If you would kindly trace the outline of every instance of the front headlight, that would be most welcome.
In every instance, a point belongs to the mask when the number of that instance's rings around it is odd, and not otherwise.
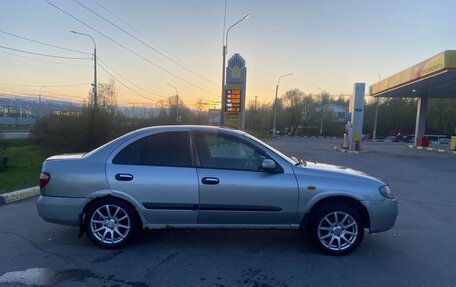
[[[379,189],[380,194],[385,197],[390,199],[394,199],[395,198],[395,194],[391,191],[387,185],[383,185],[385,186],[381,186]]]

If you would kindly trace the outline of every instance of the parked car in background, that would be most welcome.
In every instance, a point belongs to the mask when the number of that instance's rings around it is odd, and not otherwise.
[[[95,244],[105,248],[117,248],[125,246],[138,229],[187,228],[274,229],[288,230],[306,228],[320,249],[328,254],[343,255],[352,252],[361,243],[366,228],[371,233],[386,231],[394,225],[398,211],[397,201],[394,194],[384,182],[352,169],[290,158],[263,142],[243,132],[221,128],[200,126],[161,126],[141,129],[122,136],[87,154],[63,155],[50,157],[44,162],[40,179],[41,194],[37,202],[39,214],[46,221],[61,224],[79,226]]]
[[[439,144],[448,144],[450,143],[450,139],[448,138],[441,138],[438,140]]]
[[[386,142],[399,142],[399,141],[398,137],[394,136],[388,136],[383,140]]]
[[[409,143],[414,143],[415,141],[415,135],[413,134],[411,135],[409,135],[405,136],[404,141],[404,142]]]
[[[440,134],[428,134],[424,136],[428,138],[430,142],[434,142],[439,143],[440,141],[440,139],[448,139],[448,135]]]

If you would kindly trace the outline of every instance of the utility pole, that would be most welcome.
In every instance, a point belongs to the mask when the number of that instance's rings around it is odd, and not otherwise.
[[[179,96],[177,92],[176,95],[176,103],[177,101],[176,106],[176,122],[180,122],[179,111]]]
[[[91,38],[93,42],[94,46],[93,56],[94,62],[94,81],[92,85],[93,85],[93,104],[95,109],[96,109],[98,104],[97,97],[97,71],[96,52],[96,43],[93,37],[88,34],[78,32],[74,31],[69,31],[72,33],[73,33],[86,36]]]
[[[324,109],[325,105],[323,103],[324,90],[318,87],[317,87],[321,92],[321,99],[322,103],[321,110],[320,125],[320,129],[319,134],[321,137],[323,134],[323,123]]]
[[[174,86],[171,84],[167,82],[167,84],[175,89],[176,101],[176,123],[180,122],[179,109],[179,100],[178,89]]]
[[[273,109],[273,127],[272,131],[273,133],[273,137],[277,136],[276,135],[276,120],[277,108],[278,92],[281,78],[288,76],[290,76],[294,74],[292,73],[288,73],[290,74],[286,74],[279,77],[277,82],[275,96],[274,104]]]
[[[48,86],[44,85],[40,87],[39,92],[39,105],[38,118],[41,118],[42,114],[42,108],[41,93],[41,89]]]
[[[94,102],[94,106],[96,109],[98,104],[97,93],[97,68],[96,55],[96,51],[95,40],[94,43],[94,50],[93,54],[94,58],[94,84],[93,88]]]

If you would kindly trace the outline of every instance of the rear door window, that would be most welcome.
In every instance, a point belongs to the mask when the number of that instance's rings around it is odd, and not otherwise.
[[[189,132],[165,132],[144,137],[130,144],[122,150],[114,157],[113,164],[134,165],[161,166],[189,167],[192,166],[192,159],[191,154]]]

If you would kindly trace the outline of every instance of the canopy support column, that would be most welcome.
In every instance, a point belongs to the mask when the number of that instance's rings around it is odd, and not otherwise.
[[[422,141],[421,139],[424,137],[425,133],[426,116],[428,104],[428,98],[426,97],[420,97],[418,102],[417,109],[416,125],[415,130],[415,147],[419,146],[423,146]]]

